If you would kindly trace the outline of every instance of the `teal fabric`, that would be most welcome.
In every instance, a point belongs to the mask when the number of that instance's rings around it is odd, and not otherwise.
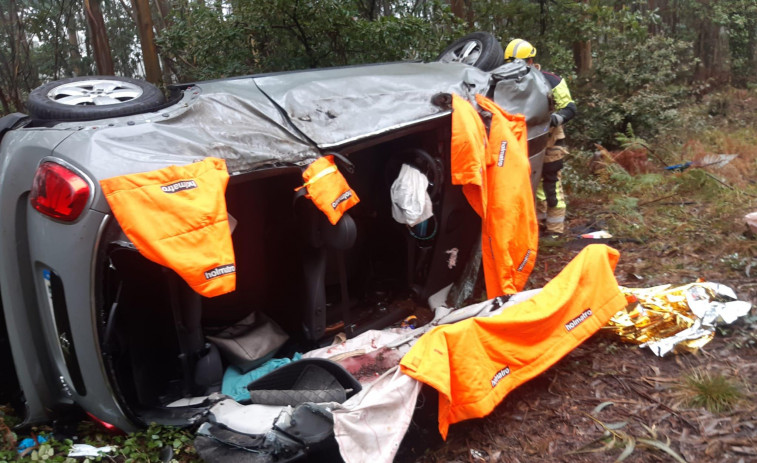
[[[291,359],[287,358],[276,358],[269,360],[256,369],[250,371],[245,373],[233,366],[229,366],[225,371],[222,382],[222,393],[231,397],[237,401],[241,401],[249,399],[249,392],[246,386],[251,382],[267,374],[284,365],[300,359],[303,355],[296,352]]]

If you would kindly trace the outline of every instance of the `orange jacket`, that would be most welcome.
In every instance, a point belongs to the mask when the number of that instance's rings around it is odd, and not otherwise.
[[[452,94],[452,113],[451,158],[452,184],[462,185],[462,190],[468,201],[478,215],[484,218],[487,210],[486,159],[486,150],[487,136],[486,129],[477,112],[469,102],[456,94]]]
[[[203,296],[210,297],[234,291],[236,282],[234,254],[225,199],[225,190],[229,178],[224,159],[207,158],[202,161],[182,166],[171,166],[159,170],[110,178],[100,182],[104,195],[123,231],[136,247],[147,259],[172,269],[188,283],[191,288]]]
[[[307,191],[306,197],[312,200],[315,205],[327,216],[331,224],[335,226],[345,212],[360,201],[357,195],[351,188],[335,164],[333,155],[326,155],[312,162],[303,173],[304,185],[295,189],[297,191],[304,187]]]
[[[544,371],[598,330],[619,310],[627,304],[612,273],[619,258],[619,252],[602,244],[588,245],[552,280],[533,298],[507,308],[501,314],[487,318],[472,318],[449,325],[439,326],[422,336],[401,361],[401,368],[404,373],[435,388],[439,393],[439,431],[446,440],[449,424],[472,418],[483,417],[492,411],[510,391]]]
[[[478,106],[492,114],[487,153],[487,213],[482,225],[482,253],[487,295],[489,299],[506,294],[513,294],[523,289],[534,266],[538,247],[538,226],[530,177],[531,169],[528,155],[527,130],[524,114],[510,115],[492,101],[481,95],[476,95]]]
[[[524,116],[508,114],[493,102],[477,95],[477,101],[482,108],[492,113],[492,124],[489,136],[477,112],[469,102],[461,97],[453,95],[451,154],[452,183],[461,185],[467,200],[482,219],[482,258],[488,298],[509,294],[522,290],[535,262],[538,239],[538,230],[530,181],[530,168],[527,149],[527,130]]]

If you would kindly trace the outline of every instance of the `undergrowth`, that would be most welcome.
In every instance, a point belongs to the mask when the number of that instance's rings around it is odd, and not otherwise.
[[[568,201],[568,221],[579,227],[589,224],[605,228],[614,236],[664,248],[675,247],[677,242],[692,252],[712,252],[715,246],[723,258],[728,255],[757,256],[754,242],[744,241],[742,235],[745,230],[743,216],[757,209],[757,130],[757,91],[727,90],[710,96],[706,100],[681,109],[682,124],[677,128],[668,130],[653,140],[644,140],[635,134],[632,126],[628,126],[625,133],[615,134],[620,149],[609,151],[598,145],[595,150],[577,149],[570,155],[562,175]],[[590,217],[581,217],[571,213],[571,201],[594,204]],[[712,163],[713,159],[727,159],[720,163]],[[716,108],[719,117],[710,115]]]
[[[36,462],[40,461],[66,463],[103,461],[123,463],[141,463],[162,462],[183,463],[200,461],[192,445],[193,435],[187,430],[174,427],[153,424],[144,430],[126,435],[115,435],[102,432],[99,426],[89,421],[80,422],[77,433],[81,438],[73,436],[55,438],[52,429],[47,427],[34,428],[20,436],[11,431],[5,420],[13,422],[16,418],[2,414],[0,418],[0,429],[3,435],[0,447],[0,463],[7,463],[16,461],[27,462]],[[112,447],[111,452],[103,453],[100,457],[86,458],[73,458],[67,456],[75,442],[79,444],[87,444],[97,448]],[[31,439],[36,442],[26,441],[31,445],[22,450],[19,448],[24,439]]]
[[[737,403],[745,397],[740,387],[734,379],[720,374],[713,374],[704,370],[693,370],[683,376],[683,381],[679,388],[685,399],[685,404],[690,407],[703,408],[713,413],[719,413],[731,411]]]

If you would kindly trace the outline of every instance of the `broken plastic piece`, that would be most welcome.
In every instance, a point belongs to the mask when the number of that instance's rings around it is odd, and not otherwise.
[[[598,231],[591,232],[589,233],[581,234],[580,237],[586,239],[606,239],[614,237],[608,232],[604,230],[600,230]]]
[[[693,164],[690,160],[687,162],[678,164],[670,166],[668,166],[664,168],[665,170],[677,172],[681,172],[685,170]]]

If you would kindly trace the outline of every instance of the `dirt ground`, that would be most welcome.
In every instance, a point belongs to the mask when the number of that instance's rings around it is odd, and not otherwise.
[[[664,283],[679,284],[691,283],[698,278],[731,286],[741,300],[753,302],[752,313],[725,329],[719,330],[714,340],[695,353],[657,357],[650,351],[597,334],[541,375],[515,390],[489,416],[452,425],[446,442],[441,442],[434,422],[436,402],[433,391],[423,390],[431,408],[416,413],[417,422],[411,428],[397,458],[398,462],[614,462],[757,462],[757,401],[754,396],[757,378],[757,280],[742,269],[735,269],[721,261],[724,247],[703,247],[671,237],[668,243],[637,243],[632,240],[610,239],[606,243],[620,251],[621,257],[615,274],[620,285],[632,288],[649,287]],[[686,376],[696,372],[731,377],[744,396],[731,411],[712,413],[704,409],[687,405],[687,395],[681,387]],[[530,279],[530,287],[542,287],[580,251],[582,243],[566,239],[540,248],[536,267]],[[591,217],[598,204],[573,202],[568,220],[570,228],[576,230],[591,224],[577,217]],[[616,434],[615,439],[602,437],[611,428]],[[680,456],[680,460],[666,452],[666,447]],[[757,241],[748,244],[753,250]]]

